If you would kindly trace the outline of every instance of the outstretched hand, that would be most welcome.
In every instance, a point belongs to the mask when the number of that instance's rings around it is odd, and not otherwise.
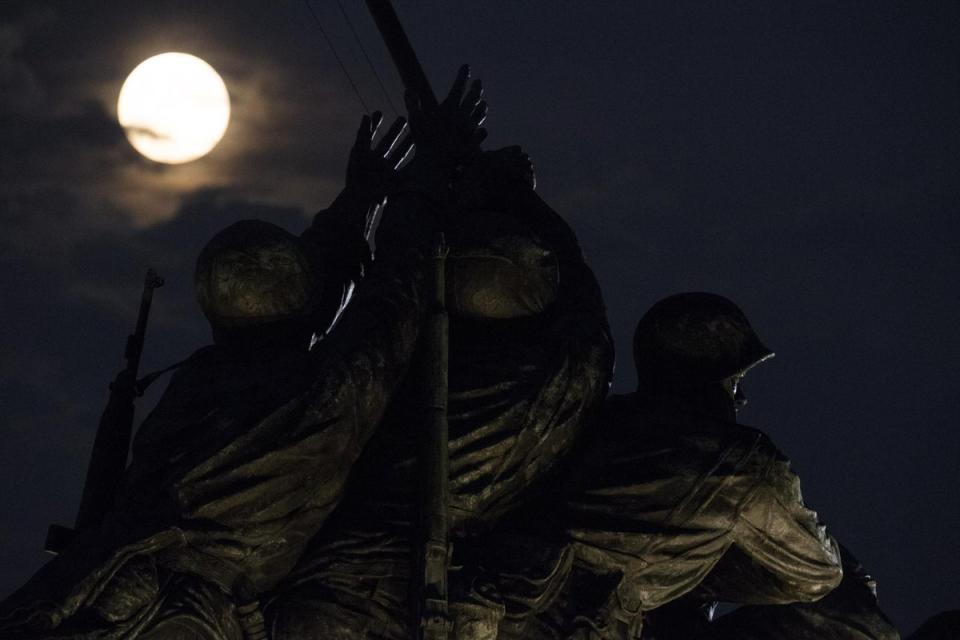
[[[413,148],[414,140],[412,136],[402,137],[407,125],[405,118],[398,117],[374,147],[373,140],[383,120],[381,112],[377,111],[370,115],[364,115],[357,133],[356,140],[351,150],[347,166],[346,185],[347,189],[374,204],[380,204],[397,183],[397,169]]]
[[[427,158],[447,169],[454,169],[467,158],[479,152],[479,146],[488,133],[481,127],[487,115],[487,104],[483,99],[483,89],[480,80],[472,82],[469,90],[465,92],[470,73],[469,65],[462,65],[447,97],[436,107],[425,104],[421,97],[408,89],[405,96],[412,134],[416,142],[419,156]]]

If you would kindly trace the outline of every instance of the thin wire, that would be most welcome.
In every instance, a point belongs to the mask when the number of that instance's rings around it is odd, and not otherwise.
[[[324,29],[319,18],[308,0],[302,0],[305,4],[317,25],[323,37],[326,41],[336,60],[342,71],[348,80],[364,110],[364,112],[369,114],[370,110],[367,106],[362,97],[357,86],[354,82],[337,52],[331,40]]]
[[[385,86],[372,61],[363,45],[361,40],[342,4],[340,0],[335,0],[338,6],[366,61],[378,83],[394,115],[398,115],[399,113],[392,101],[390,95]]]

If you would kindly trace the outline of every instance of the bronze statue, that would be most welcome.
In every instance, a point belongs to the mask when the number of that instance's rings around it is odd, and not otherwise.
[[[469,577],[461,574],[462,557],[496,555],[500,550],[479,541],[504,515],[522,507],[543,491],[581,439],[587,415],[601,405],[612,370],[612,347],[599,288],[568,225],[535,194],[530,160],[516,147],[469,157],[451,186],[451,203],[443,225],[450,248],[447,260],[447,306],[450,318],[449,353],[449,523],[453,546],[450,605],[453,637],[466,638],[480,627],[496,630],[504,607],[479,604],[471,593]],[[410,638],[418,631],[410,609],[413,545],[417,535],[417,430],[423,428],[414,394],[402,393],[397,396],[356,467],[345,499],[286,579],[269,598],[264,612],[273,637]],[[418,105],[411,105],[410,119],[418,150],[436,143],[417,135]],[[413,369],[406,388],[419,384]]]
[[[446,99],[438,104],[388,2],[367,0],[406,83],[411,135],[404,139],[402,118],[373,146],[381,115],[364,116],[348,165],[346,188],[300,237],[262,221],[242,221],[216,234],[198,258],[195,282],[198,299],[215,340],[179,366],[166,392],[137,433],[131,463],[116,484],[116,500],[83,520],[62,554],[0,606],[0,635],[5,638],[111,638],[243,640],[322,638],[463,640],[536,639],[899,638],[876,604],[874,585],[850,553],[838,545],[805,505],[789,462],[764,433],[736,422],[746,372],[772,356],[737,305],[711,293],[682,293],[657,303],[639,322],[633,345],[638,392],[605,400],[613,367],[613,351],[600,290],[571,229],[536,193],[532,163],[519,147],[481,152],[487,108],[481,85],[462,67]],[[712,620],[717,600],[748,603],[733,614]],[[378,213],[389,195],[373,262],[369,244]],[[416,158],[398,169],[416,142]]]
[[[768,638],[897,638],[896,631],[877,606],[870,580],[847,551],[842,551],[802,501],[799,483],[787,460],[762,432],[736,423],[736,409],[746,402],[741,380],[748,370],[774,355],[757,337],[743,313],[727,299],[710,294],[690,293],[672,296],[656,304],[639,322],[633,347],[639,382],[637,393],[611,398],[590,441],[568,473],[560,501],[549,503],[500,536],[507,546],[518,531],[529,537],[532,531],[562,549],[569,545],[574,559],[559,596],[545,609],[519,607],[511,626],[502,628],[504,637],[545,638]],[[716,600],[753,604],[710,624]],[[497,585],[504,569],[491,566],[482,579]],[[552,524],[544,525],[548,513],[558,513]]]
[[[840,584],[824,597],[814,602],[801,602],[786,604],[747,604],[730,613],[715,619],[710,616],[699,615],[690,608],[692,604],[704,612],[711,610],[709,589],[698,589],[659,611],[650,613],[650,640],[693,637],[712,640],[899,640],[900,636],[895,627],[878,606],[876,584],[849,550],[840,545],[844,576]]]
[[[245,628],[256,628],[258,611],[243,608],[285,575],[340,498],[351,467],[403,379],[416,343],[422,314],[423,260],[435,228],[424,195],[410,190],[399,196],[418,203],[394,214],[408,218],[382,224],[379,258],[334,332],[311,347],[311,334],[322,335],[335,319],[364,260],[369,216],[387,193],[401,188],[393,171],[410,146],[396,140],[404,125],[399,122],[376,148],[370,149],[378,118],[364,118],[351,158],[346,190],[300,239],[258,222],[239,223],[212,240],[198,270],[199,297],[214,328],[216,343],[195,353],[176,373],[163,397],[139,430],[116,505],[100,525],[78,533],[76,541],[3,604],[0,626],[5,637],[130,637],[163,638],[192,633],[211,638],[239,638]],[[465,139],[449,135],[448,145],[472,144],[480,119],[464,118]],[[448,159],[423,157],[417,165],[441,179]],[[282,295],[263,296],[277,286],[286,287]],[[415,181],[421,176],[413,169],[405,179]]]

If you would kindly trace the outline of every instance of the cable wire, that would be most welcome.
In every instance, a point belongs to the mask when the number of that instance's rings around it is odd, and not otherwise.
[[[357,43],[382,92],[386,99],[388,104],[395,115],[400,115],[391,98],[376,68],[363,45],[361,40],[342,4],[341,0],[336,0],[337,5]]]
[[[335,48],[332,41],[328,36],[322,25],[320,20],[309,1],[310,0],[303,0],[329,47],[341,70],[346,77],[363,108],[365,113],[369,114],[371,112],[363,99],[357,86],[350,75]]]

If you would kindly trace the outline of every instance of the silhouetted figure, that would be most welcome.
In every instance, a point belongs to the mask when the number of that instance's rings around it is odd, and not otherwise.
[[[572,548],[572,565],[558,597],[543,611],[542,601],[526,610],[515,606],[516,616],[500,629],[505,637],[544,638],[632,638],[640,636],[645,614],[690,592],[715,573],[724,599],[768,603],[810,602],[830,592],[841,580],[839,549],[801,499],[798,477],[789,469],[789,462],[762,432],[735,423],[735,407],[745,401],[740,380],[749,369],[773,355],[759,340],[741,311],[727,300],[710,294],[692,293],[673,296],[656,304],[639,322],[633,347],[639,382],[636,393],[611,398],[582,455],[568,469],[559,503],[543,505],[513,529]],[[497,584],[504,570],[489,570],[483,578]]]
[[[117,504],[99,528],[79,533],[78,540],[3,604],[0,633],[5,638],[85,637],[236,638],[259,625],[255,597],[283,577],[339,500],[350,469],[402,381],[414,351],[422,316],[423,256],[436,228],[426,205],[399,210],[397,216],[423,210],[423,217],[383,222],[378,259],[335,330],[311,349],[311,339],[323,334],[339,314],[367,255],[365,242],[371,213],[396,186],[393,171],[408,147],[394,140],[403,128],[401,121],[377,148],[370,149],[375,124],[365,116],[350,160],[347,189],[300,239],[260,221],[239,223],[218,234],[205,249],[197,270],[198,296],[214,330],[215,344],[196,352],[176,373],[158,405],[141,426]],[[437,163],[430,169],[440,177],[445,167]]]
[[[559,597],[542,613],[532,606],[526,619],[520,606],[513,624],[502,626],[502,637],[588,638],[709,639],[891,639],[900,637],[876,604],[875,584],[849,552],[839,548],[802,502],[798,481],[788,462],[763,433],[736,423],[736,409],[746,403],[741,380],[749,369],[773,355],[757,337],[743,313],[731,301],[708,293],[674,295],[656,304],[639,322],[633,347],[639,382],[637,393],[611,398],[582,460],[573,465],[565,489],[560,521],[572,543],[573,564]],[[750,604],[711,623],[716,601]],[[528,535],[539,528],[529,520],[518,529]],[[483,576],[495,584],[502,580],[500,569]],[[541,536],[550,540],[550,530],[540,526]],[[554,544],[561,550],[564,539],[553,536]]]
[[[522,507],[543,490],[578,443],[588,415],[603,403],[612,370],[612,346],[599,287],[570,228],[534,191],[532,165],[519,148],[513,147],[468,158],[451,186],[449,216],[443,221],[451,252],[447,262],[447,307],[450,315],[449,396],[450,524],[454,550],[450,606],[455,638],[476,637],[484,629],[496,631],[504,606],[476,603],[469,577],[461,577],[462,555],[493,556],[501,549],[474,542],[508,513]],[[400,393],[357,466],[347,496],[327,527],[319,534],[264,611],[275,640],[308,637],[367,638],[411,638],[414,632],[410,601],[418,500],[416,430],[421,427],[412,394]],[[419,135],[415,105],[409,116],[415,137]],[[418,153],[436,142],[416,137]]]

